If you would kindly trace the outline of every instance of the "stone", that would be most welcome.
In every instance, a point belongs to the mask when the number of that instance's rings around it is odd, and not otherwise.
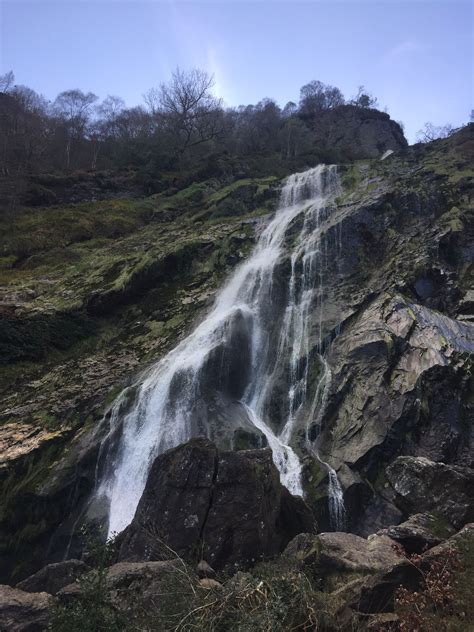
[[[433,511],[439,513],[455,527],[460,528],[465,524],[474,520],[474,470],[468,468],[431,461],[423,457],[400,456],[386,469],[386,476],[395,493],[395,502],[405,513],[409,515],[415,512],[428,512]]]
[[[464,566],[472,568],[474,557],[474,523],[470,523],[465,525],[462,529],[440,544],[427,551],[422,557],[422,568],[428,568],[432,562],[437,560],[446,556],[449,558],[453,552],[457,552]]]
[[[0,629],[3,632],[40,632],[46,629],[49,623],[49,610],[51,603],[51,596],[44,592],[34,593],[27,592],[1,584],[0,589]]]
[[[222,584],[215,580],[211,578],[203,578],[199,580],[199,585],[204,588],[210,590],[221,589],[223,588]]]
[[[91,568],[81,560],[72,559],[61,562],[47,565],[34,574],[17,584],[15,587],[21,590],[34,593],[39,592],[46,592],[53,595],[66,586],[72,583]]]
[[[449,524],[446,520],[429,513],[420,513],[412,516],[406,521],[398,525],[389,527],[379,532],[379,534],[383,534],[402,545],[405,550],[408,554],[415,553],[419,554],[439,544],[445,539],[454,533],[454,529]]]
[[[314,518],[302,499],[291,495],[281,483],[269,449],[234,452],[218,451],[214,444],[205,439],[195,439],[157,457],[150,471],[147,483],[133,520],[120,537],[119,560],[124,561],[157,560],[169,555],[170,550],[190,559],[201,549],[209,563],[215,570],[229,565],[248,566],[260,559],[280,553],[293,536],[314,527]]]
[[[198,564],[196,568],[197,575],[201,578],[211,578],[215,577],[216,573],[212,567],[204,560],[201,560]]]
[[[364,572],[375,572],[389,569],[405,558],[394,546],[394,542],[385,535],[376,535],[366,539],[350,533],[334,532],[316,535],[306,534],[301,534],[289,543],[284,552],[285,556],[294,557],[305,565],[313,565],[323,571]]]

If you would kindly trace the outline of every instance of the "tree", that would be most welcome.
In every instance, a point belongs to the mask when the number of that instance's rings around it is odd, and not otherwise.
[[[0,93],[8,93],[14,85],[15,77],[13,72],[11,71],[10,71],[2,75],[0,75]]]
[[[344,104],[344,98],[340,90],[336,87],[325,84],[317,80],[314,80],[303,86],[300,91],[300,115],[304,118],[313,118],[318,115],[321,111],[330,109]]]
[[[98,107],[97,105],[97,113],[102,122],[108,129],[108,134],[114,136],[116,132],[116,125],[118,117],[125,110],[125,103],[123,99],[117,96],[108,95]]]
[[[84,93],[80,90],[74,89],[62,92],[57,97],[54,103],[54,109],[64,124],[66,129],[66,165],[68,169],[70,165],[71,151],[73,140],[78,140],[84,138],[87,125],[90,119],[93,104],[97,101],[98,97],[92,93]]]
[[[368,93],[363,85],[358,87],[358,91],[356,95],[351,99],[350,104],[360,107],[367,108],[378,108],[378,103],[377,98],[373,97],[370,93]]]
[[[422,143],[426,143],[438,139],[447,138],[452,134],[454,130],[452,125],[448,124],[441,126],[434,126],[431,122],[427,122],[422,129],[418,131],[417,136],[417,141]]]
[[[213,96],[211,90],[214,84],[213,77],[201,70],[195,68],[187,73],[178,69],[173,72],[170,82],[163,84],[158,88],[152,88],[145,96],[145,101],[153,115],[160,117],[167,128],[173,139],[176,152],[181,155],[190,148],[213,139],[222,132],[222,117],[221,100]]]

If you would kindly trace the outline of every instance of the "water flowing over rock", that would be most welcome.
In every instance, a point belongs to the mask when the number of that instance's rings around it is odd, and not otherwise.
[[[314,346],[322,347],[321,321],[323,296],[324,250],[320,227],[331,211],[339,186],[336,168],[320,166],[288,178],[282,190],[280,208],[263,232],[253,253],[234,273],[220,292],[210,313],[189,336],[144,375],[131,408],[125,412],[118,399],[110,419],[109,439],[114,436],[110,450],[106,439],[103,447],[97,498],[106,497],[109,503],[109,534],[122,531],[132,518],[144,488],[150,468],[157,455],[195,436],[203,435],[214,439],[213,406],[217,396],[240,404],[240,416],[247,418],[244,427],[253,428],[266,439],[283,482],[291,493],[302,496],[302,463],[295,449],[296,430],[305,430],[321,410],[329,380],[324,372],[319,385],[309,385],[310,353]],[[289,281],[286,288],[277,272],[289,248],[291,253]],[[316,320],[310,316],[315,301],[319,307]],[[339,507],[343,499],[340,491],[334,487]],[[120,435],[116,449],[117,431]]]

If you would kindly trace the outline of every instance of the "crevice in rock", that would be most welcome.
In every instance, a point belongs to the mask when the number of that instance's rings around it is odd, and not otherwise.
[[[201,552],[203,551],[205,542],[204,538],[204,534],[209,515],[212,507],[214,496],[215,487],[218,473],[219,465],[219,455],[217,450],[215,451],[213,473],[210,490],[208,507],[207,507],[202,523],[199,535],[199,539]]]

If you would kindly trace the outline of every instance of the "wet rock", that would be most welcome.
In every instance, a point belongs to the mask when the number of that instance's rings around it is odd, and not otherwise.
[[[61,562],[47,565],[36,573],[17,584],[15,588],[28,592],[36,593],[37,592],[46,592],[54,596],[59,590],[72,583],[79,577],[91,569],[83,561],[72,559]]]
[[[34,593],[27,592],[8,586],[2,585],[0,588],[0,629],[3,632],[40,632],[48,627],[49,619],[49,610],[51,603],[51,596],[44,592]]]
[[[454,533],[454,529],[450,527],[449,523],[438,516],[427,513],[420,513],[412,516],[406,521],[398,525],[389,527],[378,533],[386,535],[403,546],[403,547],[408,554],[415,553],[421,553],[439,544],[446,538]]]
[[[269,449],[237,452],[218,452],[215,445],[204,439],[196,439],[165,453],[157,458],[150,471],[147,484],[132,522],[120,538],[119,560],[143,560],[162,559],[170,550],[189,558],[202,548],[206,559],[216,569],[232,564],[243,566],[250,565],[259,559],[279,553],[296,534],[313,528],[314,521],[311,513],[301,498],[294,497],[282,486]]]
[[[423,457],[402,456],[397,458],[387,469],[386,473],[388,481],[396,493],[395,502],[407,515],[417,511],[438,512],[448,520],[453,526],[460,528],[466,523],[474,520],[474,471],[469,468],[448,465],[431,461]]]

